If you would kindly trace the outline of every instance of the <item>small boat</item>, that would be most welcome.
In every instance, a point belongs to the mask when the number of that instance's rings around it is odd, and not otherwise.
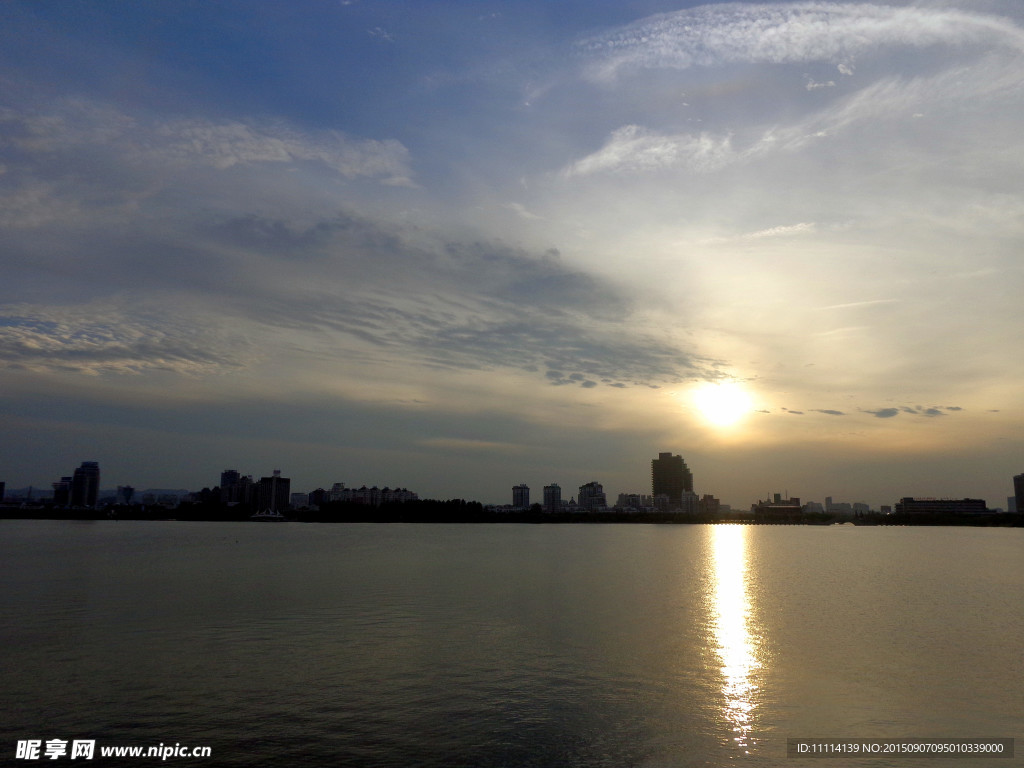
[[[249,521],[280,522],[287,522],[288,518],[276,510],[265,510],[255,513],[249,517]]]

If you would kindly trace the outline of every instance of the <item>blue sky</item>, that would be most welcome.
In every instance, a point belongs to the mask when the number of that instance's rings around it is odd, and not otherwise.
[[[0,437],[8,486],[46,485],[84,460],[100,461],[106,484],[202,488],[229,467],[259,476],[279,467],[301,491],[335,482],[407,486],[426,496],[508,501],[514,484],[576,486],[597,478],[611,494],[647,490],[650,459],[663,450],[684,455],[699,490],[741,507],[773,491],[887,505],[903,495],[978,496],[1002,507],[1024,465],[1020,341],[1022,326],[1024,12],[1018,2],[811,3],[515,2],[122,3],[101,1],[0,4]],[[742,389],[749,405],[730,426],[711,421],[693,396],[708,381]]]

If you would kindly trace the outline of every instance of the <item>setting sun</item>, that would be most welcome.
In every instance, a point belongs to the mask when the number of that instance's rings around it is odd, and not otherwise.
[[[751,408],[751,400],[749,394],[738,384],[734,382],[725,382],[717,383],[705,382],[699,386],[694,395],[694,400],[699,411],[703,418],[715,426],[730,426],[734,424],[749,412]]]

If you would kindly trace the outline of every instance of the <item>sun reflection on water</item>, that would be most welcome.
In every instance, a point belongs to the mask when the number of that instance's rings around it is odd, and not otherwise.
[[[756,655],[755,638],[751,630],[751,607],[746,585],[747,558],[746,553],[746,525],[717,525],[712,527],[712,551],[714,583],[712,628],[722,675],[723,713],[734,733],[733,740],[737,746],[747,751],[757,743],[752,734],[755,714],[756,674],[761,665]]]

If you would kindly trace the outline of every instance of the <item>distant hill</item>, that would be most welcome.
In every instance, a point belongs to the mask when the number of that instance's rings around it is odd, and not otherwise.
[[[22,488],[7,488],[3,497],[6,501],[31,499],[37,501],[41,500],[52,499],[53,495],[52,488],[37,486],[27,486]],[[180,499],[193,492],[186,489],[150,489],[135,489],[132,499],[134,503],[141,503],[144,496],[151,494],[157,497],[164,496],[173,496]],[[118,490],[114,489],[101,489],[98,495],[99,499],[115,498]]]
[[[40,486],[27,486],[23,488],[6,488],[4,496],[4,499],[8,501],[18,499],[26,499],[30,496],[32,500],[49,499],[53,496],[52,488],[48,487],[44,488]]]
[[[165,489],[153,488],[141,489],[135,488],[132,499],[133,503],[141,503],[144,497],[151,494],[156,497],[165,496],[174,496],[180,499],[193,492],[186,489]],[[99,493],[100,498],[111,497],[115,497],[117,493],[116,489],[110,490],[103,490]]]

